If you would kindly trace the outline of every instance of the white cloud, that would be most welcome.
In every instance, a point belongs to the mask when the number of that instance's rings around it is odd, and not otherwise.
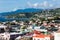
[[[29,2],[27,2],[28,6],[31,7],[32,7],[32,4]]]
[[[54,4],[49,3],[48,1],[45,1],[42,3],[43,7],[48,8],[46,7],[50,8],[48,7],[53,7]]]
[[[22,8],[18,8],[17,6],[16,8],[13,8],[13,10],[12,11],[15,11]],[[23,9],[23,8],[22,9]]]
[[[15,8],[11,11],[16,11],[18,9],[16,8]]]
[[[26,8],[22,8],[16,7],[11,10],[14,11],[15,11],[19,9],[24,9]]]
[[[55,5],[48,2],[49,1],[45,1],[40,3],[35,2],[37,3],[32,3],[28,2],[28,4],[27,2],[28,6],[35,8],[46,8],[53,7]]]
[[[46,1],[44,1],[43,4],[45,7],[48,6],[48,2]]]
[[[39,4],[40,3],[34,3],[32,4],[31,2],[27,2],[28,6],[30,7],[37,8]]]
[[[49,7],[53,7],[53,4],[49,4]]]
[[[48,7],[49,4],[48,1],[43,1],[45,2],[39,3],[40,8],[41,7],[45,7],[43,8]]]
[[[39,4],[38,3],[34,3],[33,5],[34,7],[38,7]]]

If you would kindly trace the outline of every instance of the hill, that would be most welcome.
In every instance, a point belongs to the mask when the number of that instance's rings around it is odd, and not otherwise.
[[[8,20],[15,20],[15,19],[19,20],[23,19],[22,20],[30,19],[32,16],[32,19],[34,15],[35,17],[35,14],[40,15],[38,16],[49,14],[47,15],[56,16],[60,16],[60,8],[52,9],[45,9],[47,10],[39,9],[32,8],[28,8],[26,9],[17,9],[16,11],[6,12],[0,13],[0,20],[2,17],[5,21],[5,19]]]

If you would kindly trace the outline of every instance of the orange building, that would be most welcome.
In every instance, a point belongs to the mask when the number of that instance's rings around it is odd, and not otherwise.
[[[41,33],[40,34],[34,33],[33,36],[33,40],[50,40],[50,36],[49,35],[45,35]]]

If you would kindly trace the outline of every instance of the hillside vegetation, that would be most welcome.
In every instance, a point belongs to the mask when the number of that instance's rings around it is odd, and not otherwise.
[[[56,18],[60,17],[60,8],[56,8],[58,9],[52,9],[46,10],[48,9],[45,10],[33,12],[18,12],[17,14],[17,12],[14,14],[8,15],[4,17],[8,18],[15,18],[13,19],[18,18],[18,19],[21,18],[27,18],[31,19],[36,18],[43,18],[52,17]],[[31,9],[30,8],[30,10],[31,10]]]

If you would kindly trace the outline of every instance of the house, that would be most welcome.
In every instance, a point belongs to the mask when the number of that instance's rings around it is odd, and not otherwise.
[[[32,40],[50,40],[50,35],[46,35],[41,33],[34,33],[32,38],[34,39]]]
[[[60,32],[54,32],[54,40],[60,40]]]
[[[33,36],[33,40],[50,40],[50,36],[49,35],[39,34],[34,34]]]

